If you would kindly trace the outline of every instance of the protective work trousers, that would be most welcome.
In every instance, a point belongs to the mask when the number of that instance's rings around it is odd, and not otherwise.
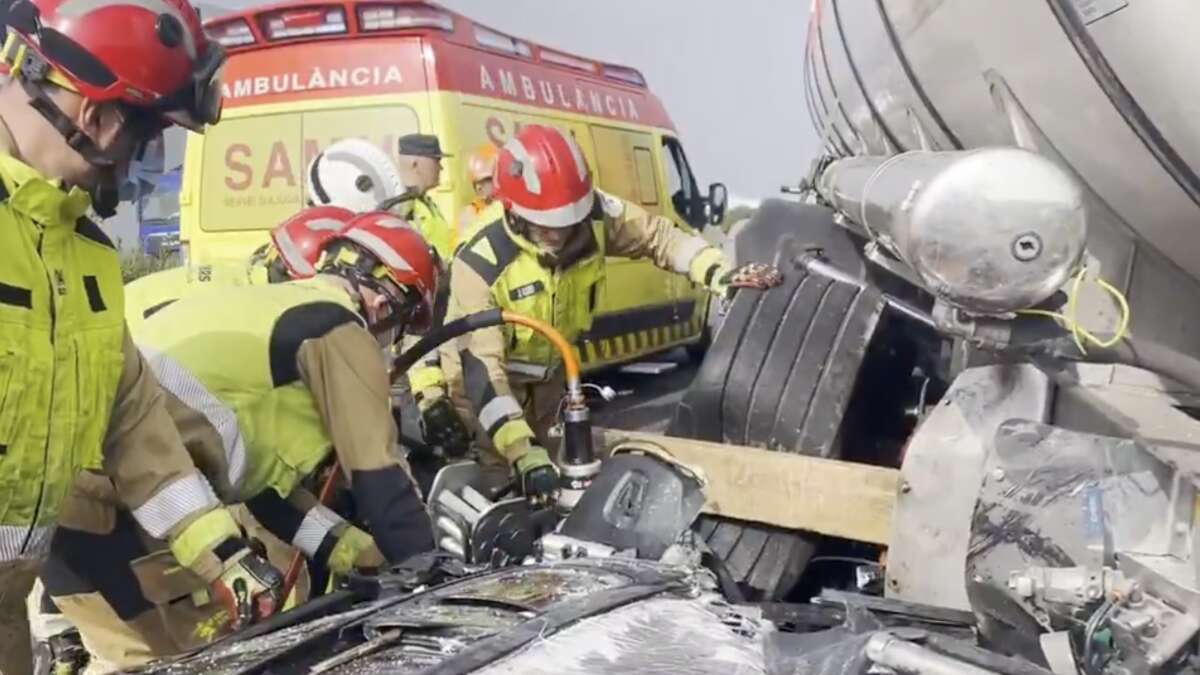
[[[78,629],[93,662],[87,673],[101,673],[138,666],[206,644],[221,635],[226,618],[223,608],[209,599],[207,585],[196,574],[179,566],[164,541],[152,539],[116,501],[107,478],[94,474],[83,474],[64,508],[61,523],[52,540],[50,556],[41,570],[40,579],[45,592],[31,595],[28,604],[35,640],[42,641],[73,626]],[[295,550],[262,528],[242,505],[230,509],[249,539],[260,541],[275,568],[285,571]],[[302,574],[292,599],[307,598],[307,576]]]
[[[29,626],[26,616],[25,599],[35,581],[40,561],[30,560],[20,560],[0,564],[0,675],[27,675],[32,672],[32,654]]]
[[[552,459],[557,460],[559,439],[549,437],[550,430],[557,422],[559,408],[565,393],[565,379],[561,369],[557,368],[546,381],[523,381],[514,376],[509,380],[513,396],[521,407],[526,421],[532,429],[539,444],[549,451]],[[499,469],[503,467],[511,471],[512,467],[493,444],[487,432],[481,427],[466,393],[459,360],[442,358],[442,362],[445,372],[451,399],[463,420],[469,424],[474,437],[474,445],[480,450],[479,463],[485,467]]]

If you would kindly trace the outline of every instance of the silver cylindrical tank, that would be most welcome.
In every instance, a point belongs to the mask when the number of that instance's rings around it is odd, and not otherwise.
[[[1089,253],[1098,258],[1100,274],[1127,294],[1132,309],[1131,330],[1136,335],[1200,356],[1200,303],[1177,301],[1200,296],[1200,118],[1200,78],[1193,73],[1200,58],[1200,4],[1192,0],[1040,0],[993,2],[974,0],[814,0],[803,73],[809,113],[829,152],[838,156],[866,155],[885,156],[915,149],[955,150],[1014,144],[1013,115],[1025,116],[1035,149],[1073,173],[1084,186],[1089,214]],[[1012,99],[1006,109],[997,104],[1000,92]]]
[[[1087,231],[1082,191],[1078,183],[1057,164],[1035,153],[1008,146],[956,152],[910,152],[890,157],[862,157],[837,160],[822,173],[816,186],[823,197],[882,242],[914,270],[932,293],[959,307],[978,314],[999,314],[1038,305],[1062,286],[1078,266],[1085,248]]]

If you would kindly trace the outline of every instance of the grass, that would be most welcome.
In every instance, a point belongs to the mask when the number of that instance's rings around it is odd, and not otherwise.
[[[176,255],[170,254],[156,256],[147,254],[139,250],[135,252],[121,253],[121,267],[124,284],[146,275],[179,265]]]

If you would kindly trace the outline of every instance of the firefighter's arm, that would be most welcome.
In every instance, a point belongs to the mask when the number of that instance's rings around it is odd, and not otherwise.
[[[404,463],[394,452],[397,433],[391,413],[390,386],[386,365],[378,343],[363,327],[353,324],[343,324],[322,336],[304,342],[296,356],[300,377],[310,390],[343,469],[349,479],[356,502],[380,549],[390,562],[398,563],[413,555],[433,548],[432,528],[415,484]]]
[[[524,418],[522,409],[513,395],[504,366],[506,359],[506,337],[503,327],[496,326],[470,332],[458,339],[465,391],[480,424],[501,454],[511,465],[528,452],[533,444],[534,433]],[[490,286],[476,269],[461,257],[456,257],[451,267],[451,289],[447,320],[497,308]]]
[[[149,365],[138,351],[126,331],[123,349],[123,367],[103,448],[104,470],[112,480],[119,496],[142,527],[153,537],[168,540],[177,559],[210,582],[220,576],[229,552],[219,553],[218,549],[242,535],[233,518],[216,497],[208,481],[194,465],[167,410],[164,394]]]
[[[653,216],[639,206],[597,190],[597,195],[604,217],[607,239],[607,250],[610,255],[633,258],[651,258],[659,268],[688,276],[695,283],[717,291],[716,285],[729,271],[730,265],[721,251],[699,236],[688,233],[663,216]]]
[[[426,399],[435,399],[446,395],[446,381],[441,366],[439,353],[435,350],[425,356],[407,371],[406,376],[414,397],[419,404]],[[406,335],[401,342],[401,353],[415,345],[419,340],[418,336]]]
[[[334,511],[321,504],[314,494],[302,488],[296,488],[285,498],[269,488],[246,501],[247,507],[256,520],[280,539],[290,543],[310,559],[321,561],[335,573],[344,574],[353,569],[381,567],[385,559],[371,536],[346,521]]]

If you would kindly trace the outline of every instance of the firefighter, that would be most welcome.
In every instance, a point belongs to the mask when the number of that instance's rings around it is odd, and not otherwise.
[[[395,164],[383,150],[363,139],[349,138],[334,143],[314,157],[307,169],[307,188],[309,205],[332,205],[348,209],[356,213],[363,213],[375,210],[384,202],[407,191]]]
[[[318,206],[304,209],[271,230],[270,241],[255,251],[247,262],[241,264],[182,266],[164,270],[132,280],[125,285],[126,305],[126,319],[133,331],[149,316],[182,297],[211,289],[280,282],[311,277],[323,247],[354,215],[350,210],[336,206]]]
[[[428,193],[439,185],[442,169],[442,159],[451,156],[442,152],[439,140],[436,136],[423,134],[411,134],[400,137],[398,144],[400,177],[406,188],[416,193],[416,199],[411,202],[409,209],[397,213],[410,221],[433,247],[443,260],[449,260],[451,253],[452,232],[450,226],[435,203],[429,198]]]
[[[427,243],[405,222],[387,213],[374,212],[357,216],[329,244],[315,278],[284,284],[243,288],[238,293],[197,295],[173,303],[148,319],[134,337],[165,388],[188,447],[220,497],[227,503],[243,502],[260,523],[336,573],[397,563],[433,547],[431,524],[404,463],[393,453],[398,434],[391,418],[388,373],[381,350],[407,329],[422,329],[430,322],[437,270]],[[54,539],[41,582],[65,617],[78,628],[87,650],[107,666],[131,667],[205,642],[224,621],[218,607],[192,601],[200,582],[154,558],[163,545],[138,535],[132,519],[101,488],[80,493]],[[323,506],[303,487],[335,454],[353,494],[357,514],[372,527],[373,538]],[[97,530],[94,524],[116,522],[116,527]]]
[[[493,177],[496,160],[499,150],[495,144],[488,142],[478,147],[468,158],[467,167],[474,195],[472,201],[460,211],[457,227],[457,239],[458,245],[470,239],[478,228],[494,221],[502,216],[503,210],[496,198]]]
[[[137,524],[169,542],[170,549],[233,611],[238,603],[229,589],[244,588],[248,597],[270,600],[272,584],[266,562],[248,548],[234,522],[191,461],[168,414],[161,389],[129,338],[124,323],[120,264],[115,246],[85,214],[91,209],[104,218],[115,212],[117,188],[139,145],[176,123],[199,133],[220,118],[222,50],[206,38],[194,9],[183,0],[151,0],[134,4],[111,2],[68,3],[57,0],[16,0],[7,9],[8,36],[2,53],[12,76],[0,86],[0,371],[0,670],[7,675],[30,672],[31,659],[25,601],[72,482],[82,471],[104,471]],[[116,32],[128,39],[114,42]]]
[[[500,151],[495,170],[496,191],[505,213],[462,246],[451,266],[448,320],[499,307],[548,322],[573,343],[592,323],[596,288],[605,275],[605,256],[650,257],[657,266],[680,274],[724,297],[733,288],[768,288],[783,281],[777,269],[753,263],[734,270],[718,249],[676,227],[667,217],[652,217],[641,208],[595,189],[583,153],[573,138],[551,127],[532,125],[523,127]],[[547,341],[526,328],[505,326],[466,334],[457,344],[458,354],[444,349],[441,360],[454,398],[464,413],[472,413],[479,429],[515,474],[525,495],[536,501],[547,501],[557,490],[558,474],[546,448],[547,431],[555,422],[563,388],[557,353]]]
[[[424,192],[437,184],[440,174],[440,147],[435,136],[406,136],[400,140],[400,151],[413,153],[402,158],[408,185],[416,186],[411,193],[385,152],[367,141],[353,138],[339,141],[314,158],[308,169],[310,203],[334,203],[356,211],[369,211],[406,194],[413,198],[394,204],[393,212],[416,226],[428,241],[433,241],[445,226],[435,205],[424,197]],[[468,429],[446,397],[444,379],[435,352],[408,372],[406,380],[418,409],[420,425],[426,442],[441,448],[448,456],[457,457],[467,453],[470,441]],[[397,421],[408,398],[401,394],[397,400]],[[410,347],[417,340],[410,338],[403,344]]]

